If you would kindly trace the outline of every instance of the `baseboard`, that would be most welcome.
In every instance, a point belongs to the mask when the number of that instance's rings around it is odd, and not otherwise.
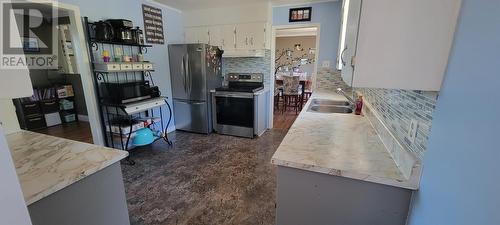
[[[89,118],[88,115],[80,115],[79,113],[78,118],[78,120],[81,121],[89,122]]]

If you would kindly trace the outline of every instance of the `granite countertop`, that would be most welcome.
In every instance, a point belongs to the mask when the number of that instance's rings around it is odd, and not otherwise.
[[[99,171],[115,163],[128,156],[128,152],[80,142],[65,139],[27,131],[20,131],[6,136],[20,182],[27,206],[86,177]]]
[[[323,113],[307,112],[310,101],[306,104],[272,158],[272,164],[332,175],[410,189],[417,189],[414,182],[410,179],[405,177],[398,167],[367,118],[353,114]],[[344,96],[339,95],[332,91],[315,91],[311,98],[338,100],[346,100]]]

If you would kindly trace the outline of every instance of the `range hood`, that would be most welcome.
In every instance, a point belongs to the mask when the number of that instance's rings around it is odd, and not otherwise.
[[[224,50],[224,52],[222,56],[223,58],[227,58],[246,57],[264,57],[265,55],[265,50],[253,50],[237,49],[234,49],[230,50]]]

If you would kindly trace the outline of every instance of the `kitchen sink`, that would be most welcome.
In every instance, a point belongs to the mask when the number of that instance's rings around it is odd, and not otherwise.
[[[311,101],[311,105],[324,105],[341,106],[349,106],[350,104],[349,102],[345,101],[332,100],[324,99],[312,99]]]
[[[336,100],[324,99],[311,99],[311,102],[307,110],[308,112],[327,113],[341,113],[348,114],[353,112],[353,110],[350,106],[350,103],[347,101]]]
[[[349,114],[353,112],[353,111],[350,107],[346,106],[325,105],[315,105],[311,104],[307,110],[308,112],[327,113],[340,113]]]

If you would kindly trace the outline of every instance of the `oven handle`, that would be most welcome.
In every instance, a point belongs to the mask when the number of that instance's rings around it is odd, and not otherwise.
[[[232,92],[228,92],[224,93],[216,92],[215,95],[217,97],[226,97],[243,98],[250,98],[248,99],[254,98],[253,94],[244,94]]]

